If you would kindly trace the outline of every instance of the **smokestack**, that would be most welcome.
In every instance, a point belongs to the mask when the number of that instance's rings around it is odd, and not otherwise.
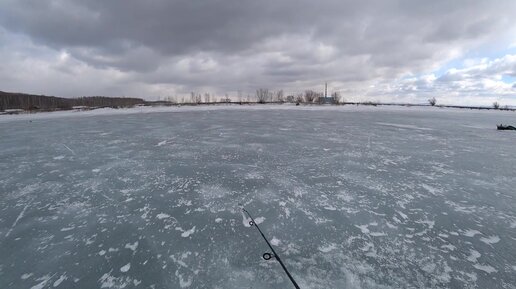
[[[327,96],[327,81],[325,84],[325,94],[324,95],[326,99]]]

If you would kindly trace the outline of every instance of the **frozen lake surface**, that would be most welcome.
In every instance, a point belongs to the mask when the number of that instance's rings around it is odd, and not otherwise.
[[[371,107],[320,108],[274,107],[176,108],[150,114],[150,109],[77,113],[63,113],[0,117],[0,288],[293,288],[277,262],[262,260],[261,254],[269,251],[255,228],[249,227],[238,206],[241,202],[255,217],[302,288],[516,288],[516,132],[496,130],[496,123],[516,124],[516,113],[439,109]]]

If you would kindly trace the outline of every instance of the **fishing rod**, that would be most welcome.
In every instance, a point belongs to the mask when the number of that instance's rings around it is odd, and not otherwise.
[[[263,233],[254,219],[251,215],[246,209],[242,207],[242,211],[246,213],[251,220],[249,223],[250,226],[255,226],[265,241],[272,252],[273,253],[264,253],[261,257],[265,260],[269,260],[273,258],[275,258],[279,263],[296,289],[300,289],[299,285],[296,282],[278,255]]]

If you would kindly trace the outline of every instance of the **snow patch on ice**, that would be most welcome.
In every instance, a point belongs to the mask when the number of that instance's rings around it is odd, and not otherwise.
[[[334,243],[330,243],[322,246],[319,246],[318,249],[320,252],[327,253],[332,251],[338,248],[336,244]]]
[[[422,270],[426,272],[431,274],[435,271],[436,267],[436,264],[432,263],[428,263],[422,267]]]
[[[194,227],[188,230],[183,232],[181,235],[181,236],[185,238],[190,236],[191,234],[195,233],[196,226],[194,226]]]
[[[466,231],[462,234],[465,236],[469,237],[473,237],[478,234],[480,234],[482,233],[477,230],[474,230],[470,229]]]
[[[470,249],[470,254],[467,258],[467,260],[471,262],[476,263],[478,258],[482,256],[481,255],[478,251]]]
[[[61,275],[53,284],[53,287],[57,287],[64,281],[68,278],[66,275],[67,274],[65,274]]]
[[[383,232],[371,232],[368,226],[375,226],[379,225],[375,222],[370,223],[365,225],[355,225],[355,227],[359,228],[363,234],[368,234],[371,236],[375,237],[386,236],[387,234]]]
[[[125,244],[125,248],[128,249],[133,250],[131,251],[135,252],[138,246],[139,242],[137,241],[132,244],[130,243]]]
[[[435,221],[427,220],[423,220],[421,221],[416,221],[416,223],[423,224],[429,225],[428,226],[429,229],[433,229],[434,225],[435,225]]]
[[[421,184],[422,187],[431,194],[434,195],[438,195],[443,192],[442,191],[442,190],[438,188],[425,184]]]
[[[18,216],[13,223],[10,228],[7,232],[5,236],[6,237],[8,237],[16,226],[20,219],[22,219],[24,216],[26,211],[30,204],[30,203],[31,202],[27,203],[19,214]]]
[[[351,196],[348,192],[344,191],[342,191],[337,195],[337,199],[338,198],[344,201],[345,202],[350,202],[354,199],[352,195]]]
[[[477,269],[485,272],[488,273],[488,274],[497,272],[497,270],[493,267],[489,265],[474,264],[473,267]]]
[[[477,207],[475,206],[470,206],[459,204],[455,202],[447,200],[445,203],[452,207],[454,210],[454,211],[463,213],[468,214],[474,213],[477,211]]]
[[[242,213],[241,211],[242,215],[242,222],[245,227],[250,227],[252,226],[248,223],[251,222],[251,218],[248,218],[243,211]]]
[[[181,274],[176,274],[179,280],[179,284],[181,288],[183,288],[190,287],[193,281],[193,280],[192,276],[188,276],[187,278],[183,278],[183,275]]]
[[[132,264],[128,263],[127,264],[121,267],[120,270],[120,271],[124,273],[129,271],[131,267],[131,265]]]
[[[252,180],[259,180],[264,179],[264,177],[261,172],[255,171],[250,171],[252,172],[248,172],[245,176],[245,179]]]
[[[41,281],[41,282],[31,287],[31,289],[43,289],[51,278],[53,277],[49,275],[46,275],[41,277],[35,280],[37,281]]]
[[[270,239],[270,243],[275,246],[280,246],[278,245],[282,242],[280,240],[275,237],[273,237],[271,241]]]
[[[481,241],[485,243],[491,245],[489,244],[494,244],[499,242],[500,240],[501,239],[497,236],[490,236],[486,238],[484,237],[480,238],[480,242]]]
[[[129,276],[125,276],[115,277],[111,275],[112,271],[109,272],[104,274],[100,277],[98,281],[102,283],[100,288],[126,288],[132,283],[136,286],[142,282],[135,279],[130,278]],[[79,280],[73,280],[76,282]]]
[[[442,245],[441,248],[446,249],[450,251],[454,251],[456,248],[457,247],[451,244],[445,244],[447,245]]]
[[[60,230],[62,232],[69,231],[75,229],[75,226],[72,226],[70,227],[61,228]]]
[[[369,225],[365,224],[367,225],[355,225],[355,227],[359,228],[363,234],[367,234],[371,231],[368,228]]]
[[[26,274],[22,274],[21,279],[24,280],[25,280],[31,277],[32,275],[33,277],[33,273],[24,273]]]
[[[265,217],[259,217],[255,218],[255,220],[256,224],[260,224],[264,222],[265,221]]]
[[[168,218],[171,216],[165,213],[161,213],[156,216],[156,217],[161,220],[162,219]]]
[[[401,211],[397,211],[397,212],[403,219],[407,220],[408,218],[408,216],[402,212]]]
[[[395,229],[399,227],[395,225],[394,225],[389,222],[386,222],[387,227],[392,228],[390,229]]]

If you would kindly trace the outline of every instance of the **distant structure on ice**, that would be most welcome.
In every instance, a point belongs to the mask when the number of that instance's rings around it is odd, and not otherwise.
[[[327,81],[325,84],[325,89],[324,96],[319,98],[319,100],[318,100],[320,104],[334,104],[334,99],[332,97],[328,97],[327,90]]]

